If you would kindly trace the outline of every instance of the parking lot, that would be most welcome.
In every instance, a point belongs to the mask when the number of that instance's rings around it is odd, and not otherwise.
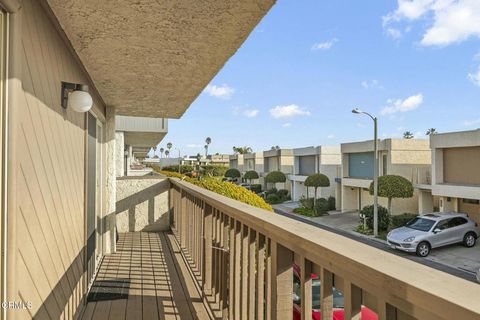
[[[480,239],[473,248],[467,248],[459,244],[433,249],[428,257],[422,258],[415,255],[391,249],[384,240],[361,234],[353,231],[360,224],[358,212],[342,213],[335,211],[327,215],[319,217],[307,217],[298,215],[292,212],[297,205],[295,202],[291,202],[273,206],[276,212],[311,224],[365,243],[409,259],[441,270],[446,272],[472,281],[476,281],[476,273],[480,268]]]

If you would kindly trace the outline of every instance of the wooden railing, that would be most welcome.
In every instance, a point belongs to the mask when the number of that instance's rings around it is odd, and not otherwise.
[[[343,292],[345,319],[360,319],[362,308],[367,308],[377,314],[379,319],[480,319],[480,285],[453,276],[330,232],[260,209],[239,202],[176,179],[171,179],[170,204],[172,215],[171,227],[194,275],[205,302],[211,306],[214,318],[233,319],[292,319],[293,263],[301,269],[301,319],[312,320],[312,274],[318,275],[320,282],[322,320],[332,319],[333,291]]]

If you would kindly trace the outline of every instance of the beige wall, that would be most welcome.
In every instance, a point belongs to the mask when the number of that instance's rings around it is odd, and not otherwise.
[[[117,179],[117,183],[116,224],[118,232],[149,231],[163,231],[169,229],[168,195],[169,185],[168,179],[156,176],[146,176],[144,177],[123,177]]]
[[[25,0],[21,9],[11,16],[10,35],[12,51],[10,55],[11,75],[10,125],[9,144],[13,146],[9,151],[9,232],[8,270],[9,274],[8,301],[32,301],[32,309],[12,311],[8,318],[13,319],[72,319],[80,309],[86,288],[84,259],[85,255],[85,115],[61,108],[60,103],[61,80],[91,85],[82,68],[37,0]],[[95,105],[93,110],[99,120],[104,121],[104,108],[95,92],[91,90]]]
[[[443,182],[448,183],[452,183],[472,185],[480,185],[480,146],[475,147],[467,147],[449,148],[443,149]]]

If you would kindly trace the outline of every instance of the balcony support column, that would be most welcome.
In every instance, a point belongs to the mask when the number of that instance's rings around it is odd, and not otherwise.
[[[105,224],[104,243],[105,245],[104,250],[106,254],[116,252],[116,174],[116,152],[115,129],[115,108],[107,106],[105,120],[105,138],[106,150],[105,157],[106,164],[105,201]]]
[[[293,252],[278,243],[271,241],[271,252],[272,284],[271,288],[272,292],[270,309],[272,308],[271,319],[278,319],[285,315],[289,315],[293,314],[292,294],[293,290],[293,272],[292,268],[293,260]]]

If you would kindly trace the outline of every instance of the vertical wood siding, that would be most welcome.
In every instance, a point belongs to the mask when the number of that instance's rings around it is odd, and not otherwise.
[[[24,0],[23,4],[22,23],[22,47],[21,58],[22,70],[22,99],[18,106],[18,132],[11,140],[16,145],[18,163],[15,168],[17,179],[16,230],[10,234],[17,238],[16,269],[9,275],[16,277],[15,299],[33,302],[30,310],[15,311],[14,316],[19,319],[34,317],[38,319],[73,319],[80,308],[86,288],[84,258],[85,248],[85,114],[62,109],[60,105],[60,93],[61,81],[89,84],[86,76],[46,13],[37,0]],[[94,111],[102,120],[104,107],[100,105],[99,98],[92,94],[95,102]]]

